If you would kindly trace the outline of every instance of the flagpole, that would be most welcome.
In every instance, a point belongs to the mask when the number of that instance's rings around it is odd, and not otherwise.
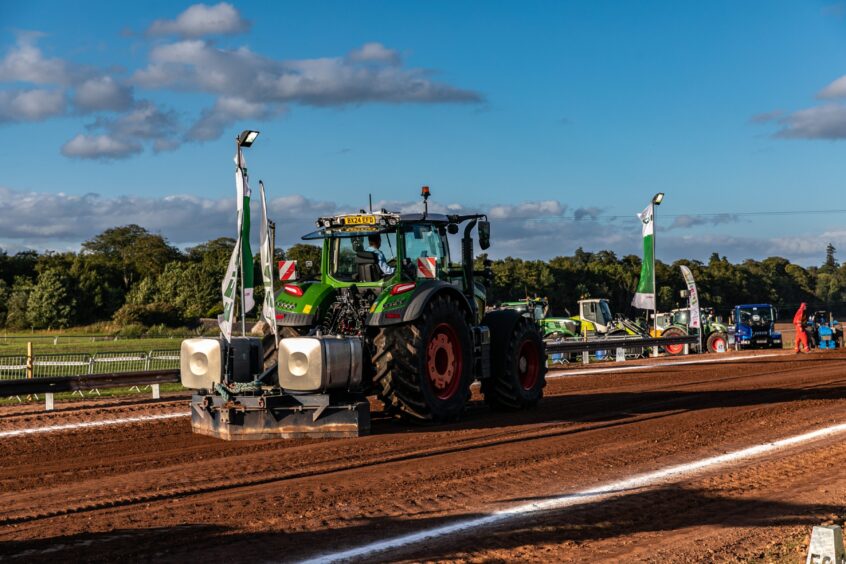
[[[242,336],[246,336],[245,313],[245,299],[244,276],[243,249],[239,254],[239,260],[241,289],[240,293],[241,299],[241,309],[240,307]],[[236,136],[236,148],[238,159],[237,165],[243,179],[244,173],[242,163],[242,152],[240,138]],[[244,195],[241,193],[241,203],[243,206]],[[237,228],[241,229],[240,224]]]
[[[653,304],[653,332],[655,337],[658,337],[657,316],[657,296],[656,275],[655,268],[656,264],[657,234],[656,214],[657,208],[653,200],[652,211],[653,233],[652,271]],[[658,357],[658,347],[653,347],[653,357]]]

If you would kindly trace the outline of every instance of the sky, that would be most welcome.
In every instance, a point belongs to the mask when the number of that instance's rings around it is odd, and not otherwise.
[[[487,212],[492,222],[492,257],[542,258],[608,249],[622,255],[640,252],[640,226],[635,216],[658,191],[667,195],[656,214],[658,259],[707,259],[714,251],[735,261],[781,256],[804,265],[821,264],[828,241],[846,252],[846,207],[842,189],[846,160],[846,2],[752,0],[744,2],[398,1],[233,2],[229,3],[0,1],[0,126],[6,142],[0,158],[0,249],[72,250],[106,228],[136,222],[182,248],[235,232],[233,139],[244,128],[262,131],[246,155],[253,188],[264,179],[282,247],[298,242],[318,215],[363,208],[372,194],[375,206],[404,211],[418,210],[420,185],[431,186],[433,208]]]

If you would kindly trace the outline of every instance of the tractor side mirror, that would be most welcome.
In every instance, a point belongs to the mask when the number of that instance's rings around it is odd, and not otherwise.
[[[449,223],[447,226],[447,230],[449,234],[454,235],[458,233],[459,231],[459,227],[457,224],[453,223]]]
[[[479,221],[478,226],[479,245],[482,250],[487,250],[490,246],[490,223],[487,221]]]

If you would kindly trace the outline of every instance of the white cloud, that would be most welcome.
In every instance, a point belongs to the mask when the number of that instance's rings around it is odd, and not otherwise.
[[[24,32],[18,34],[16,45],[12,48],[0,62],[0,82],[23,82],[42,85],[47,84],[56,84],[65,85],[70,83],[75,72],[68,63],[60,59],[54,58],[45,58],[42,52],[37,46],[37,41],[44,35],[36,32]]]
[[[250,23],[241,17],[237,9],[228,3],[220,3],[212,6],[204,4],[194,4],[181,13],[175,20],[166,20],[162,19],[154,21],[147,31],[148,35],[176,35],[184,37],[199,37],[209,35],[226,35],[246,32],[250,27]]]
[[[28,90],[0,90],[0,123],[6,122],[29,121],[38,121],[63,114],[66,107],[66,102],[63,92],[59,90],[35,89]]]
[[[740,221],[739,216],[735,214],[723,213],[724,214],[706,215],[682,215],[676,216],[668,229],[670,230],[682,228],[688,228],[706,225],[716,225],[732,223],[736,223]]]
[[[266,58],[242,47],[234,50],[220,49],[203,40],[185,40],[154,47],[150,54],[150,64],[134,74],[133,81],[144,88],[203,92],[263,103],[282,103],[295,102],[308,105],[321,106],[356,104],[372,102],[395,103],[416,103],[479,102],[484,100],[479,93],[433,81],[423,69],[407,68],[372,59],[362,62],[343,57],[280,61]]]
[[[357,62],[375,62],[386,63],[394,65],[402,63],[400,56],[397,51],[387,48],[379,42],[370,42],[363,45],[359,48],[352,51],[348,54],[348,59]]]
[[[533,218],[555,216],[563,216],[566,211],[567,207],[556,200],[547,200],[535,202],[525,202],[518,204],[496,205],[491,207],[488,212],[491,220],[507,218],[511,219],[520,218],[532,219]]]
[[[252,119],[267,119],[282,109],[273,109],[267,104],[252,102],[240,98],[220,97],[216,101],[214,106],[203,111],[199,119],[186,134],[186,139],[194,141],[204,141],[218,139],[222,134],[224,129],[237,120]]]
[[[129,109],[133,103],[133,93],[131,87],[122,85],[110,76],[99,76],[84,81],[76,87],[74,95],[74,102],[77,108],[83,111],[115,110],[120,111]]]
[[[78,249],[78,244],[110,227],[135,223],[164,236],[177,245],[187,246],[223,236],[233,236],[235,229],[234,198],[208,198],[186,195],[159,197],[80,195],[23,192],[0,187],[0,247],[7,249],[26,248]],[[601,228],[585,229],[583,223],[571,220],[536,221],[523,217],[492,218],[491,209],[509,207],[497,204],[477,208],[454,202],[445,203],[432,201],[429,211],[455,213],[488,212],[492,222],[492,245],[488,253],[496,259],[509,255],[529,259],[548,259],[556,256],[571,255],[579,246],[590,252],[612,250],[619,256],[641,253],[640,227],[635,217],[626,223],[602,223]],[[683,258],[707,260],[714,251],[734,261],[779,255],[801,264],[820,264],[825,254],[825,244],[830,241],[838,248],[846,248],[846,231],[821,229],[821,233],[779,238],[759,238],[710,233],[691,235],[663,234],[658,259],[668,262]],[[318,216],[347,211],[355,211],[359,207],[312,199],[298,194],[273,197],[272,189],[268,206],[270,216],[277,222],[277,245],[287,246],[301,241],[301,235],[316,229],[313,222]],[[418,213],[422,208],[420,201],[392,202],[374,202],[374,208]],[[516,209],[550,209],[548,202],[526,202],[512,206]],[[257,198],[254,198],[254,217],[258,217]],[[558,203],[556,208],[566,211],[567,205]]]
[[[584,208],[579,208],[574,211],[574,217],[577,221],[586,220],[584,219],[592,220],[596,220],[599,216],[602,210],[598,207],[582,207]]]
[[[140,144],[118,139],[110,135],[87,135],[79,134],[62,146],[61,151],[65,156],[84,159],[98,159],[105,160],[126,158],[136,153],[140,153],[142,149]]]
[[[833,81],[818,93],[817,97],[822,99],[841,98],[846,97],[846,75]]]
[[[177,149],[181,141],[178,119],[175,112],[162,110],[149,101],[141,101],[136,103],[131,110],[116,117],[100,117],[85,127],[90,131],[104,131],[104,134],[96,135],[80,134],[64,145],[61,152],[67,157],[74,158],[107,160],[125,158],[142,152],[144,143],[149,143],[155,152]]]
[[[783,127],[775,133],[775,137],[790,139],[815,139],[836,140],[846,138],[846,106],[831,104],[797,111],[778,120]]]

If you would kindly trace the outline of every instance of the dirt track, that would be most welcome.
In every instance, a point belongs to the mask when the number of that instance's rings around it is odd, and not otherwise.
[[[496,415],[475,401],[463,423],[436,428],[409,428],[375,416],[373,435],[362,439],[228,443],[191,434],[187,417],[117,426],[0,438],[0,556],[5,560],[197,560],[294,560],[408,533],[495,510],[770,441],[846,421],[846,352],[791,355],[550,379],[542,405],[532,412]],[[377,556],[381,559],[552,560],[623,560],[688,561],[802,557],[810,525],[830,521],[842,524],[846,511],[845,434],[745,462],[718,468],[670,484],[624,492],[615,499],[508,521],[492,529],[476,530]],[[49,415],[15,408],[0,412],[0,430],[159,413],[187,413],[187,402],[178,398],[165,401],[79,406]]]

